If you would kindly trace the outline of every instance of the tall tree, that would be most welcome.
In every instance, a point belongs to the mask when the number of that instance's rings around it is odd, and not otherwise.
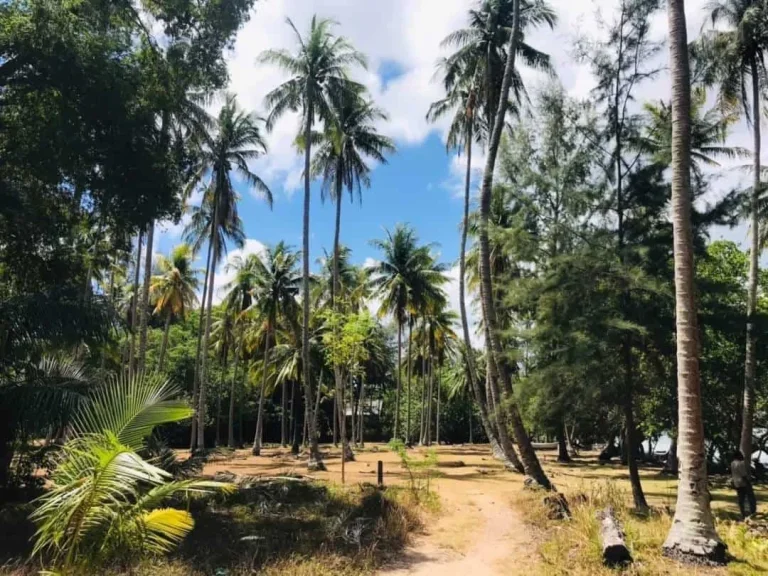
[[[235,171],[262,195],[271,207],[272,195],[266,184],[248,168],[248,162],[266,152],[266,146],[256,117],[240,110],[233,95],[227,95],[224,105],[219,114],[213,138],[207,138],[201,153],[201,166],[193,178],[198,181],[207,173],[211,173],[211,218],[210,235],[208,240],[212,263],[218,262],[220,246],[217,231],[222,227],[226,227],[237,220],[237,206],[238,196],[232,184],[231,173]],[[214,283],[214,275],[212,267],[208,274],[207,299],[201,351],[200,380],[197,411],[197,436],[196,449],[204,450],[204,428],[206,413],[206,384],[208,361],[208,348],[211,326]]]
[[[173,249],[169,257],[159,256],[157,260],[157,269],[159,274],[152,278],[150,292],[155,304],[154,314],[165,317],[165,322],[162,342],[158,359],[157,370],[163,372],[171,320],[176,319],[184,319],[188,310],[195,304],[197,299],[196,294],[199,284],[197,277],[198,271],[193,268],[193,255],[192,248],[186,244],[181,244]]]
[[[499,339],[492,285],[488,225],[493,179],[497,156],[507,111],[509,94],[512,81],[520,24],[520,0],[514,0],[512,30],[510,36],[508,52],[495,119],[489,141],[487,158],[481,187],[480,200],[479,244],[481,289],[480,296],[488,341],[489,366],[494,366],[507,399],[508,410],[515,439],[520,451],[525,473],[546,489],[551,487],[549,480],[544,472],[534,451],[517,407],[511,397],[512,385]]]
[[[313,399],[310,369],[309,323],[310,319],[309,272],[310,259],[309,242],[312,128],[316,118],[332,124],[331,95],[339,96],[345,93],[359,93],[361,87],[347,77],[349,67],[354,64],[366,67],[366,60],[345,38],[336,36],[331,32],[334,24],[331,20],[319,20],[313,16],[307,37],[302,37],[291,20],[286,20],[296,36],[298,47],[296,55],[284,50],[268,50],[259,57],[261,62],[275,65],[290,74],[291,78],[268,94],[265,99],[269,114],[267,125],[271,130],[277,120],[287,112],[301,110],[303,131],[304,163],[303,252],[303,272],[302,363],[305,398]],[[316,434],[317,416],[310,407],[309,433],[311,442],[309,467],[322,468]]]
[[[255,327],[263,339],[264,351],[257,419],[257,426],[252,449],[254,455],[260,455],[262,439],[264,401],[266,390],[266,383],[269,371],[269,356],[270,344],[274,342],[278,323],[282,321],[295,330],[290,325],[295,322],[298,315],[296,299],[300,291],[300,281],[298,271],[298,255],[282,242],[275,246],[266,248],[264,255],[255,259],[254,264],[256,286],[254,292],[254,311],[257,321]]]
[[[755,320],[759,271],[760,234],[759,202],[761,190],[761,89],[765,87],[768,71],[766,67],[765,54],[768,49],[768,28],[764,25],[768,17],[768,6],[763,0],[716,0],[707,5],[713,26],[722,22],[728,29],[714,29],[703,36],[698,42],[696,48],[705,67],[704,82],[718,83],[720,104],[726,110],[731,110],[741,102],[747,120],[751,122],[753,130],[753,183],[750,197],[751,229],[750,264],[748,287],[746,330],[745,372],[740,449],[747,459],[751,458],[753,441],[753,422],[755,406],[755,381],[757,334],[755,330]],[[751,97],[748,89],[751,84]]]
[[[699,344],[694,277],[691,187],[691,107],[690,78],[684,0],[668,0],[670,47],[670,73],[672,81],[672,217],[674,240],[674,256],[676,311],[678,401],[678,440],[679,476],[677,503],[673,523],[664,545],[666,554],[708,558],[723,562],[725,555],[725,547],[717,535],[711,511],[707,476],[702,413],[699,362]]]

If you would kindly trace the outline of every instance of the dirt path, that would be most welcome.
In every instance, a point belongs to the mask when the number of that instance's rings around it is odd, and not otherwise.
[[[472,482],[472,490],[465,491],[463,501],[457,502],[452,510],[438,520],[434,529],[417,539],[413,546],[407,549],[397,563],[379,572],[380,576],[424,576],[438,574],[445,576],[491,576],[523,573],[531,558],[532,542],[518,513],[514,511],[500,494],[481,485],[481,481]],[[461,551],[462,544],[469,546],[466,552]]]
[[[513,497],[522,489],[521,476],[504,471],[501,465],[493,459],[487,446],[467,446],[441,446],[437,448],[440,476],[432,485],[440,496],[441,508],[439,514],[425,519],[426,528],[398,558],[397,562],[380,571],[380,576],[432,575],[451,576],[484,576],[530,574],[535,562],[536,546],[519,513],[512,508]],[[286,450],[268,449],[261,458],[253,458],[245,451],[226,461],[212,463],[205,467],[207,473],[226,470],[239,474],[272,475],[288,472],[304,473],[304,462],[293,459]],[[408,475],[400,465],[396,455],[381,445],[374,445],[356,453],[356,461],[346,464],[346,483],[375,482],[377,461],[383,461],[385,484],[406,483]],[[339,481],[341,469],[338,450],[323,447],[328,472],[312,473],[313,478]]]

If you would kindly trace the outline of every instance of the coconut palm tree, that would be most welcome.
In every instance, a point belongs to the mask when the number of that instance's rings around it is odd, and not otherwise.
[[[209,185],[205,192],[200,206],[187,207],[191,216],[183,234],[187,242],[191,244],[195,252],[199,252],[203,245],[209,244],[208,248],[201,303],[193,381],[193,405],[196,405],[200,380],[200,361],[203,335],[206,317],[206,307],[209,279],[215,269],[227,253],[228,245],[233,245],[237,248],[243,248],[245,241],[245,235],[242,221],[238,214],[232,214],[230,219],[220,223],[217,227],[213,227],[213,188]],[[197,441],[197,419],[193,419],[191,429],[190,449],[194,449]],[[215,240],[213,246],[209,241],[213,232]],[[212,262],[214,251],[218,257],[217,262]]]
[[[210,263],[206,296],[206,308],[203,335],[201,346],[200,379],[198,399],[197,430],[196,449],[204,449],[204,427],[206,408],[206,383],[208,363],[208,346],[210,337],[214,274],[213,269],[220,256],[219,230],[226,229],[238,221],[237,208],[238,196],[232,184],[231,174],[234,170],[249,185],[262,195],[271,207],[273,195],[267,186],[248,166],[248,162],[267,152],[266,144],[259,126],[260,120],[256,117],[240,110],[233,95],[228,95],[218,117],[214,134],[206,138],[200,154],[200,166],[190,184],[198,183],[206,174],[210,174],[211,226],[208,240]]]
[[[212,324],[211,333],[211,342],[214,355],[218,360],[221,373],[219,384],[216,389],[215,445],[219,447],[221,438],[221,402],[225,386],[226,377],[229,371],[230,352],[237,348],[237,333],[238,315],[232,307],[224,307],[214,311],[215,319]]]
[[[748,285],[745,366],[745,381],[743,399],[742,426],[740,445],[742,453],[748,457],[752,454],[753,420],[755,402],[754,389],[756,354],[756,334],[754,324],[754,316],[756,309],[760,246],[759,198],[761,190],[761,131],[760,127],[761,109],[761,94],[768,72],[765,61],[765,52],[768,47],[768,29],[765,25],[768,14],[768,5],[762,0],[715,0],[707,6],[713,26],[697,43],[696,49],[708,70],[704,80],[718,85],[721,108],[732,111],[739,101],[748,120],[753,124],[753,182],[750,205],[751,217],[751,233],[750,264]],[[721,23],[727,25],[727,30],[713,27]],[[747,95],[751,84],[751,98]]]
[[[223,288],[227,292],[224,301],[226,307],[234,317],[236,326],[235,362],[233,375],[230,388],[230,398],[228,414],[228,447],[235,447],[234,429],[235,399],[238,394],[236,387],[238,381],[238,372],[243,354],[246,327],[248,323],[248,311],[253,302],[253,294],[257,287],[260,261],[260,256],[256,254],[249,254],[244,258],[237,254],[227,265],[225,269],[228,272],[234,272],[235,278]]]
[[[253,311],[256,318],[255,328],[261,335],[264,350],[256,430],[252,451],[253,455],[259,455],[261,451],[263,411],[269,365],[269,354],[271,342],[275,341],[275,335],[280,319],[293,319],[297,317],[296,304],[300,283],[297,267],[298,263],[298,254],[290,249],[285,243],[281,242],[274,247],[266,249],[262,257],[254,260],[254,278],[255,282]]]
[[[163,370],[170,326],[172,319],[185,319],[187,310],[195,304],[197,299],[196,294],[199,284],[197,276],[198,271],[192,267],[194,255],[191,247],[187,244],[181,244],[173,249],[169,257],[159,256],[157,260],[157,268],[160,273],[152,278],[151,287],[152,298],[155,302],[154,314],[165,316],[165,322],[162,342],[158,360],[158,372]]]
[[[517,407],[511,396],[512,386],[499,337],[490,260],[490,247],[488,229],[493,178],[502,132],[505,122],[508,100],[514,72],[514,67],[520,28],[520,0],[513,0],[513,16],[508,51],[497,109],[488,145],[488,154],[482,182],[480,197],[479,249],[480,259],[479,267],[481,283],[480,295],[488,342],[489,367],[498,376],[505,399],[510,422],[526,474],[545,488],[552,487],[534,451]],[[492,373],[490,380],[493,388],[495,380]]]
[[[409,349],[406,357],[411,358],[410,342],[413,323],[428,303],[441,296],[442,291],[441,286],[445,283],[444,266],[437,264],[432,254],[430,245],[419,245],[415,232],[410,226],[398,224],[392,232],[387,229],[385,239],[372,241],[372,245],[383,253],[383,258],[372,267],[370,272],[373,291],[381,300],[378,316],[383,317],[390,314],[394,317],[398,327],[398,367],[394,435],[396,439],[399,429],[400,412],[402,349],[402,329],[407,320],[409,328]],[[406,438],[410,441],[410,385],[408,390]],[[410,368],[408,374],[408,383],[410,383]]]
[[[309,335],[310,306],[309,297],[309,234],[312,128],[316,118],[328,123],[332,123],[331,96],[346,93],[359,93],[362,87],[347,78],[348,68],[355,64],[366,67],[366,60],[345,38],[333,35],[332,29],[334,25],[333,21],[313,17],[306,37],[302,37],[291,20],[287,20],[297,39],[298,49],[295,55],[285,50],[270,50],[263,53],[259,59],[262,63],[273,64],[290,74],[290,78],[266,96],[265,101],[269,114],[266,126],[271,129],[279,118],[289,111],[301,111],[303,132],[304,166],[303,253],[303,303],[302,336],[303,378],[306,398],[312,398],[312,385],[310,380]],[[309,463],[311,467],[321,466],[316,441],[316,415],[310,411],[309,433],[313,440]]]
[[[489,129],[493,126],[502,91],[502,82],[510,41],[510,33],[514,25],[515,0],[480,0],[470,12],[468,26],[450,33],[442,42],[442,46],[457,50],[443,62],[445,78],[450,84],[466,82],[467,78],[477,78],[478,97],[481,103],[485,121]],[[520,2],[518,32],[515,44],[515,56],[519,57],[526,66],[547,72],[553,71],[549,56],[533,47],[525,41],[525,30],[545,25],[552,29],[556,25],[557,17],[553,9],[543,0],[525,0]],[[515,111],[520,103],[528,97],[519,71],[513,68],[511,83],[514,99],[511,109]]]
[[[710,505],[705,453],[700,382],[698,333],[694,281],[691,184],[691,109],[690,78],[684,4],[683,0],[668,0],[670,43],[670,73],[672,81],[672,134],[671,143],[672,179],[672,210],[676,304],[678,403],[678,441],[679,477],[677,505],[672,526],[664,546],[665,552],[687,556],[704,557],[719,561],[725,560],[725,548],[715,530]]]

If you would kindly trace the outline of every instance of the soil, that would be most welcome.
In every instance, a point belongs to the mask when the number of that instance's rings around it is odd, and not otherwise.
[[[431,488],[440,495],[441,511],[425,518],[425,529],[397,559],[378,573],[382,576],[428,575],[437,574],[444,576],[487,576],[531,573],[536,563],[536,545],[532,531],[525,526],[520,514],[511,507],[513,496],[522,488],[522,476],[507,471],[493,458],[487,445],[435,446],[438,457],[438,478],[432,481]],[[237,451],[232,458],[211,461],[204,469],[204,474],[228,471],[238,475],[267,476],[298,474],[321,480],[341,481],[340,449],[323,446],[324,460],[328,471],[306,474],[306,456],[297,459],[290,454],[290,449],[266,448],[260,457],[253,457],[248,450]],[[355,452],[355,461],[345,463],[345,480],[347,484],[376,483],[377,462],[382,460],[384,468],[384,484],[402,484],[408,482],[408,473],[399,463],[398,457],[379,443]],[[412,451],[416,459],[422,450],[418,448]]]

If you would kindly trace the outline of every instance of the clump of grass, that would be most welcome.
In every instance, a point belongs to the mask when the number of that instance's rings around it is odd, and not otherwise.
[[[545,576],[606,576],[618,573],[603,565],[599,523],[597,513],[609,506],[613,508],[625,533],[626,541],[634,560],[633,564],[621,570],[621,574],[632,576],[659,576],[673,574],[684,576],[715,574],[731,574],[743,576],[755,576],[768,573],[768,540],[749,534],[745,526],[728,521],[718,522],[717,528],[734,560],[726,567],[721,569],[681,565],[662,556],[662,546],[673,520],[667,508],[652,509],[646,514],[638,514],[627,506],[630,496],[629,492],[621,489],[616,482],[607,481],[571,486],[565,491],[573,517],[567,521],[553,521],[548,518],[548,512],[540,493],[521,492],[517,503],[527,522],[540,530],[543,534],[539,541],[540,568],[536,573]]]

